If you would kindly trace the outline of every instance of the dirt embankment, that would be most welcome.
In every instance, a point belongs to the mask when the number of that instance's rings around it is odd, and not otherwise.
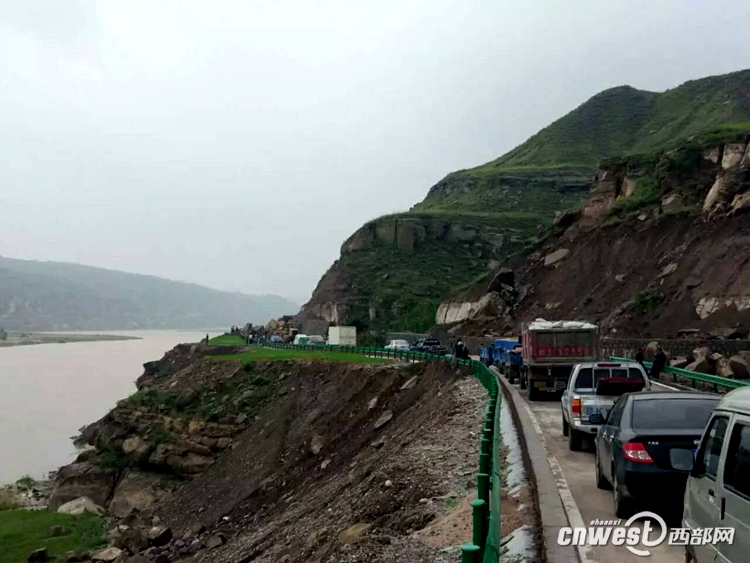
[[[565,259],[552,266],[545,266],[543,258],[529,262],[519,281],[533,288],[533,294],[515,311],[518,318],[587,318],[601,323],[606,332],[619,335],[649,337],[675,337],[682,329],[694,329],[706,334],[723,327],[750,325],[750,258],[746,250],[750,245],[750,217],[744,216],[708,223],[689,217],[672,216],[664,219],[657,225],[622,225],[602,228],[560,240],[557,246],[570,250]]]
[[[85,494],[106,507],[121,521],[131,525],[128,538],[116,541],[118,546],[153,559],[160,555],[172,560],[216,562],[439,561],[454,561],[457,547],[471,537],[468,499],[474,497],[479,438],[487,394],[467,370],[439,363],[367,365],[281,361],[250,364],[213,360],[197,347],[181,346],[149,365],[138,382],[139,392],[118,404],[106,417],[82,431],[82,439],[95,447],[61,470],[52,499],[53,506]],[[148,532],[153,517],[171,529],[171,541],[155,546],[130,538],[138,527]]]
[[[743,138],[737,142],[705,148],[688,147],[644,159],[634,157],[600,165],[589,198],[580,209],[559,215],[551,232],[532,249],[505,264],[505,268],[440,307],[447,312],[441,329],[464,335],[517,333],[520,322],[539,317],[550,319],[581,318],[597,322],[606,336],[634,338],[674,338],[686,333],[696,337],[740,337],[750,332],[750,221],[750,140]]]
[[[470,436],[481,426],[484,392],[475,381],[443,365],[362,366],[323,364],[301,364],[283,380],[287,391],[258,414],[252,425],[207,472],[186,485],[156,510],[162,519],[181,532],[197,525],[224,532],[228,541],[225,546],[196,553],[195,560],[210,562],[239,561],[299,562],[330,561],[434,561],[437,549],[466,541],[466,528],[434,547],[414,534],[457,504],[473,489],[478,442]]]

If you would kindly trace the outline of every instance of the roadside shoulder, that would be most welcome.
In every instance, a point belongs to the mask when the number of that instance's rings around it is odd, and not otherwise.
[[[538,435],[523,399],[516,389],[505,380],[502,376],[498,376],[504,396],[510,407],[512,415],[519,433],[519,439],[523,449],[525,461],[539,511],[542,529],[542,548],[546,562],[552,563],[575,563],[580,561],[574,546],[559,546],[557,540],[560,528],[571,526],[560,493],[558,482],[553,473],[547,452]]]

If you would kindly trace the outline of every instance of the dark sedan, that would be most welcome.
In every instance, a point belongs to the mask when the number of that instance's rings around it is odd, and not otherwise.
[[[645,392],[624,394],[614,405],[596,436],[596,484],[599,489],[614,489],[614,510],[619,519],[631,516],[637,504],[646,500],[657,501],[663,509],[679,510],[697,442],[701,437],[708,418],[720,400],[720,396],[693,392]]]
[[[419,339],[410,349],[413,351],[425,352],[438,355],[443,355],[447,354],[447,348],[441,344],[439,340],[435,338]]]

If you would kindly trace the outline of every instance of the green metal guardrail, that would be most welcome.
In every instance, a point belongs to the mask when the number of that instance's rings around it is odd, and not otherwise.
[[[677,377],[689,379],[691,388],[697,388],[697,383],[700,382],[712,385],[715,392],[719,392],[719,388],[732,389],[736,389],[750,385],[750,381],[735,380],[713,375],[696,372],[689,370],[668,366],[664,368],[663,373],[667,373],[673,375],[672,382],[678,384]],[[627,358],[611,356],[609,361],[626,362],[636,362],[631,358]],[[650,362],[643,362],[644,367],[651,369],[652,363]]]
[[[498,563],[500,554],[501,527],[500,512],[501,472],[499,439],[500,431],[499,385],[496,374],[479,361],[456,359],[456,364],[470,367],[473,375],[481,382],[488,394],[488,401],[481,434],[479,460],[477,479],[477,497],[472,503],[472,543],[462,546],[461,563]],[[360,354],[375,357],[389,358],[408,361],[422,360],[439,361],[450,364],[455,360],[449,355],[441,356],[424,352],[416,352],[409,350],[388,350],[384,348],[335,345],[300,345],[277,343],[265,343],[261,345],[271,348],[322,351],[331,351]]]

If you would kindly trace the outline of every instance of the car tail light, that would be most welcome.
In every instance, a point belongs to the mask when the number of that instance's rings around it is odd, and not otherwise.
[[[634,442],[630,442],[623,444],[623,453],[626,459],[633,462],[642,463],[652,463],[654,462],[643,444]]]
[[[571,401],[571,413],[573,417],[577,418],[581,418],[581,401],[580,397],[573,397]]]

